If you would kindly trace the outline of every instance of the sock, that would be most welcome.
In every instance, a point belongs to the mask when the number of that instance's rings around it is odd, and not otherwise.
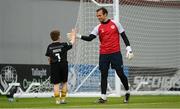
[[[60,101],[60,98],[59,93],[54,93],[54,96],[56,101]]]
[[[65,101],[66,96],[67,92],[67,88],[65,84],[61,91],[61,101]]]
[[[61,95],[61,101],[65,101],[66,96],[66,92],[63,92],[62,90]]]

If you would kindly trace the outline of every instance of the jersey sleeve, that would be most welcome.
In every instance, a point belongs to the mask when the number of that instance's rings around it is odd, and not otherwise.
[[[67,51],[71,49],[72,48],[72,44],[69,42],[64,42],[63,45],[65,50]]]
[[[98,29],[100,25],[98,25],[95,27],[94,28],[91,32],[90,34],[92,34],[96,36],[99,34],[98,31]]]
[[[50,52],[49,47],[48,45],[45,55],[46,56],[50,57],[48,56],[50,56]]]
[[[125,31],[122,25],[120,25],[122,24],[113,20],[111,21],[114,22],[118,29],[119,33],[121,33]]]

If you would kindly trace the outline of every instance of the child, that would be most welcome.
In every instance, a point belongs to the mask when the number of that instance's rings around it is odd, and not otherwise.
[[[75,30],[72,30],[71,33],[68,34],[69,41],[67,42],[60,42],[60,31],[56,30],[53,30],[50,34],[50,36],[53,42],[52,43],[48,45],[47,50],[45,55],[49,58],[48,59],[50,66],[51,78],[50,80],[53,85],[54,83],[54,95],[56,102],[56,104],[66,104],[65,100],[67,91],[67,87],[68,69],[67,52],[67,51],[71,49],[73,44],[74,44],[75,40],[76,34]],[[60,82],[62,86],[61,93],[60,95],[60,92]]]

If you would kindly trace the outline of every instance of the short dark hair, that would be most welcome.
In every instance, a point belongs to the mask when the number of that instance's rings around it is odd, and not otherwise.
[[[50,35],[52,40],[55,41],[57,41],[58,40],[60,35],[60,31],[58,30],[55,30],[51,31]]]
[[[102,10],[104,16],[105,13],[106,14],[108,15],[108,12],[106,8],[102,7],[96,10],[96,12],[98,12]]]

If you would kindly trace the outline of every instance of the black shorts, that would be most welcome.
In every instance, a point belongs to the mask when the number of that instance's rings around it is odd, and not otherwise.
[[[51,77],[50,82],[51,80],[51,83],[55,84],[63,82],[67,82],[68,76],[68,63],[66,62],[62,62],[64,63],[52,63],[50,67]]]
[[[100,54],[99,61],[99,69],[102,70],[108,70],[110,65],[111,65],[111,68],[117,70],[121,70],[119,69],[123,68],[123,63],[122,56],[121,52],[115,52],[117,53],[107,54]]]

